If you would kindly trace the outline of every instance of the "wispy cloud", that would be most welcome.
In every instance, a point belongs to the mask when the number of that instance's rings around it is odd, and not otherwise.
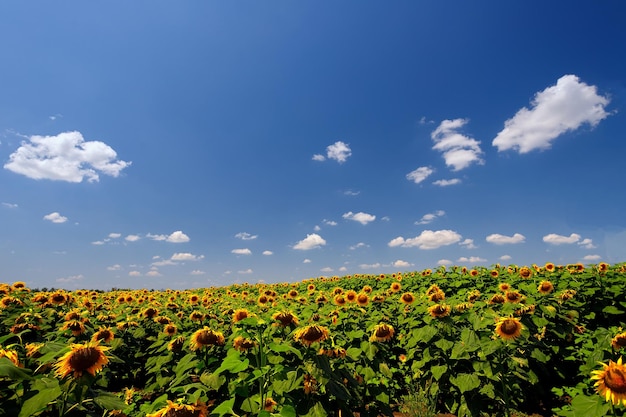
[[[294,244],[293,249],[300,250],[309,250],[317,248],[326,245],[326,241],[319,235],[314,233],[312,234],[308,234],[307,237],[300,241],[295,245]]]
[[[326,156],[320,154],[316,154],[311,158],[316,161],[325,161],[326,158],[335,160],[340,163],[344,163],[347,159],[347,158],[351,156],[352,152],[348,144],[347,144],[342,141],[338,141],[333,144],[328,146],[326,149]]]
[[[428,213],[422,216],[420,220],[415,222],[416,225],[422,225],[431,223],[437,218],[445,215],[445,211],[441,210],[439,210],[432,213]]]
[[[77,275],[75,275],[56,279],[56,282],[62,283],[66,283],[65,284],[83,280],[84,276],[81,274]]]
[[[459,262],[463,262],[475,264],[476,263],[480,263],[487,262],[487,260],[483,258],[475,256],[471,256],[473,257],[461,257],[456,261]]]
[[[238,248],[240,249],[235,249],[231,250],[231,253],[239,255],[251,255],[252,253],[250,249],[246,248]]]
[[[599,255],[595,254],[596,255],[587,255],[583,257],[583,260],[586,261],[597,261],[603,258]]]
[[[4,168],[33,179],[41,179],[56,180],[79,183],[86,179],[90,182],[99,182],[99,174],[117,177],[124,168],[128,167],[131,163],[117,159],[117,154],[111,147],[100,141],[85,141],[81,133],[76,131],[61,133],[55,136],[30,136],[27,141],[23,141],[21,145],[10,157],[9,162],[5,164]]]
[[[262,255],[266,256],[270,256],[274,254],[273,252],[269,250],[266,250],[262,252]]]
[[[430,135],[435,144],[432,149],[442,152],[443,157],[447,166],[452,167],[452,171],[458,171],[468,167],[474,163],[482,164],[484,162],[481,157],[482,153],[479,141],[458,132],[469,120],[460,118],[452,120],[443,120],[440,124]]]
[[[204,258],[204,255],[196,255],[189,253],[174,253],[170,259],[174,261],[196,261],[200,260]]]
[[[159,234],[153,234],[149,233],[145,236],[156,241],[165,241],[171,243],[185,243],[190,241],[190,237],[181,231],[175,231],[169,235]]]
[[[250,233],[244,232],[240,232],[235,235],[235,237],[240,239],[243,240],[253,240],[259,237],[257,236],[259,235],[251,235]]]
[[[46,215],[42,218],[45,220],[51,221],[53,223],[65,223],[68,219],[67,217],[60,215],[61,214],[57,212],[53,212],[51,213]]]
[[[2,201],[2,206],[13,209],[18,208],[18,204],[3,202]]]
[[[375,220],[376,216],[374,215],[362,212],[354,213],[350,211],[350,212],[345,213],[341,216],[345,219],[355,221],[365,225]]]
[[[125,238],[126,241],[133,242],[137,241],[141,239],[142,238],[138,235],[130,234],[132,235],[127,235]]]
[[[417,247],[420,249],[427,250],[436,249],[442,246],[450,245],[458,242],[461,240],[462,236],[456,232],[451,230],[437,230],[439,231],[424,230],[419,236],[412,238],[406,239],[400,236],[392,240],[388,243],[388,246],[393,247],[401,246],[404,247]]]
[[[610,98],[598,95],[596,86],[587,85],[574,75],[565,75],[558,79],[557,84],[537,93],[531,103],[531,109],[524,107],[517,112],[514,117],[506,121],[504,129],[500,131],[492,143],[500,151],[514,149],[522,154],[537,149],[546,149],[551,147],[551,142],[564,133],[575,130],[584,124],[594,127],[602,120],[611,114],[605,110]]]
[[[448,186],[460,184],[462,182],[461,179],[457,178],[452,178],[454,179],[443,179],[434,181],[433,184],[434,185],[442,187],[446,187]]]
[[[508,236],[500,234],[492,234],[486,237],[486,241],[490,243],[498,245],[511,244],[515,244],[524,243],[525,239],[525,236],[519,233],[516,233],[512,236]]]
[[[420,167],[407,174],[406,177],[408,180],[412,181],[417,184],[421,183],[423,181],[435,171],[432,168],[428,167]]]
[[[361,264],[360,263],[359,268],[364,269],[377,269],[381,268],[382,265],[379,263],[374,263],[372,264]]]

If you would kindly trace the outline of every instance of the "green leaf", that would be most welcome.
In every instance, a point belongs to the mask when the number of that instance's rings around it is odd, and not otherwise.
[[[276,393],[281,395],[286,392],[289,392],[301,388],[302,384],[303,376],[298,377],[297,371],[291,371],[286,374],[287,378],[281,380],[277,379],[273,381],[272,385],[273,389]]]
[[[230,399],[225,401],[220,404],[214,409],[212,410],[210,415],[212,416],[216,415],[218,416],[231,415],[236,415],[233,410],[235,399],[236,398],[232,398]]]
[[[481,388],[479,392],[484,395],[491,399],[495,399],[496,398],[495,389],[493,385],[494,384],[488,383]]]
[[[284,343],[281,344],[273,342],[269,344],[269,349],[274,352],[277,353],[283,353],[287,352],[295,354],[299,359],[302,359],[302,352],[299,350],[288,344]]]
[[[312,408],[310,408],[308,412],[304,415],[301,416],[303,417],[327,417],[327,414],[323,407],[321,403],[317,402]]]
[[[179,378],[186,372],[190,369],[195,367],[198,362],[195,355],[190,353],[186,355],[178,362],[176,367],[174,371],[177,377]]]
[[[16,381],[31,380],[31,370],[18,367],[6,357],[2,357],[0,360],[0,377],[6,377]]]
[[[57,382],[57,386],[40,391],[32,397],[24,401],[18,417],[31,417],[38,414],[47,408],[49,402],[52,402],[61,396],[62,392]]]
[[[107,410],[122,410],[128,406],[125,403],[122,399],[111,393],[107,392],[99,392],[97,397],[94,398],[94,402],[101,407]]]
[[[448,369],[448,365],[436,365],[431,368],[431,372],[434,378],[438,381]]]
[[[547,363],[550,358],[550,356],[545,354],[541,351],[539,349],[535,348],[531,353],[531,357],[542,363]]]
[[[419,342],[427,343],[437,334],[437,330],[435,326],[424,326],[413,331],[412,336],[414,338]]]
[[[248,358],[241,359],[239,352],[232,350],[228,354],[220,366],[214,373],[218,374],[225,371],[229,371],[231,373],[238,373],[243,371],[248,368],[249,362]]]
[[[623,314],[624,312],[624,311],[617,308],[617,307],[610,305],[612,306],[607,306],[604,308],[603,308],[602,312],[609,314],[615,314],[613,315]]]
[[[226,380],[226,377],[218,374],[213,373],[211,374],[207,373],[203,373],[200,377],[200,381],[206,386],[210,389],[216,391],[223,385]]]
[[[450,350],[454,345],[454,342],[450,341],[446,339],[439,339],[441,340],[437,340],[434,344],[443,351],[446,352]]]
[[[571,406],[574,412],[574,417],[603,417],[609,414],[610,406],[601,396],[597,395],[592,397],[582,395],[578,395],[573,398]]]
[[[290,405],[287,405],[283,406],[280,412],[280,416],[285,417],[295,417],[297,416],[296,411],[294,407]]]
[[[458,387],[462,394],[463,393],[478,388],[480,385],[480,380],[477,375],[471,374],[461,373],[457,375],[459,376],[454,376],[450,377],[450,382],[457,387]]]

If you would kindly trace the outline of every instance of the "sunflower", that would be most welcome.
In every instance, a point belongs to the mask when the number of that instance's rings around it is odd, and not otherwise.
[[[390,324],[382,323],[375,326],[372,334],[370,338],[370,341],[384,342],[389,340],[393,337],[395,332],[394,328]]]
[[[348,290],[345,295],[346,300],[351,303],[356,301],[357,297],[357,294],[355,290]]]
[[[469,271],[470,276],[474,277],[478,276],[479,272],[475,269],[473,269]]]
[[[168,400],[167,402],[168,404],[163,408],[155,412],[156,413],[146,414],[146,417],[208,417],[208,411],[207,407],[203,403],[199,402],[194,405],[178,404]]]
[[[608,365],[601,363],[604,369],[593,371],[592,374],[591,380],[597,380],[594,385],[598,393],[605,398],[606,401],[611,401],[613,405],[619,405],[620,401],[626,407],[626,367],[622,362],[622,357],[620,357],[617,362],[610,360]]]
[[[224,345],[225,341],[223,334],[219,331],[215,331],[206,326],[204,328],[196,331],[191,337],[190,346],[191,350],[197,350],[204,347],[214,345]]]
[[[11,287],[14,290],[27,290],[25,282],[21,281],[17,281],[13,283]]]
[[[373,290],[371,286],[367,285],[366,285],[362,288],[362,292],[366,293],[367,294],[373,293],[372,292]]]
[[[299,342],[306,346],[310,346],[312,343],[319,342],[326,340],[329,336],[329,330],[325,327],[314,324],[313,325],[309,325],[298,330],[296,332],[293,339]]]
[[[377,294],[372,297],[372,301],[376,303],[381,303],[385,301],[385,297],[384,296],[380,294]]]
[[[52,304],[57,305],[62,305],[68,302],[68,296],[64,293],[61,291],[57,291],[50,295],[49,300]]]
[[[555,264],[551,262],[547,262],[544,266],[544,269],[549,272],[554,272],[556,268]]]
[[[243,353],[248,351],[256,346],[256,342],[252,340],[245,338],[241,336],[237,336],[233,341],[233,345],[234,349],[238,351]]]
[[[42,356],[40,352],[41,348],[44,346],[44,343],[27,343],[25,344],[26,356],[28,358],[38,358]]]
[[[523,327],[520,321],[516,318],[509,317],[499,319],[496,325],[495,331],[498,336],[505,340],[510,340],[515,339],[521,335],[521,331]]]
[[[272,319],[277,321],[276,325],[279,325],[284,327],[292,325],[297,326],[299,321],[297,317],[290,312],[286,311],[283,311],[272,314]]]
[[[507,302],[516,303],[520,302],[522,300],[523,296],[517,291],[513,290],[510,290],[505,292],[505,297]]]
[[[13,306],[18,306],[24,304],[18,298],[11,296],[4,296],[0,301],[0,308],[7,308]]]
[[[603,263],[599,263],[597,267],[599,272],[606,272],[609,268],[609,264],[602,262]]]
[[[101,327],[97,332],[93,334],[92,339],[91,339],[93,342],[100,341],[107,343],[111,342],[114,338],[114,334],[110,327]]]
[[[303,382],[304,393],[307,395],[317,392],[317,381],[312,375],[308,374],[307,373],[304,377]]]
[[[511,287],[509,283],[503,282],[498,285],[499,290],[503,292],[509,291]]]
[[[18,353],[13,350],[0,348],[0,358],[4,357],[11,361],[14,365],[19,366],[21,366],[19,362]]]
[[[469,303],[474,303],[481,295],[480,291],[476,289],[471,291],[470,291],[467,298]]]
[[[525,266],[520,268],[519,273],[520,277],[527,279],[531,277],[533,273],[531,268]]]
[[[442,304],[436,304],[428,308],[428,311],[431,316],[437,318],[442,318],[447,316],[450,314],[451,308],[450,306]]]
[[[334,303],[339,306],[346,304],[346,299],[342,294],[338,294],[334,296]]]
[[[185,340],[184,336],[178,336],[170,341],[167,346],[167,349],[170,351],[177,352],[181,350],[183,348]]]
[[[201,312],[197,310],[195,310],[189,315],[190,320],[195,321],[203,321],[205,317],[205,315]]]
[[[400,291],[402,287],[400,283],[398,282],[393,282],[390,287],[390,291],[393,293]]]
[[[472,308],[473,306],[473,304],[469,302],[464,302],[459,304],[458,304],[454,307],[457,312],[464,312]]]
[[[151,307],[149,307],[142,311],[141,315],[146,318],[151,319],[152,319],[157,316],[158,316],[158,312],[155,308]]]
[[[499,271],[494,269],[495,270],[491,270],[490,273],[491,277],[496,278],[499,276]]]
[[[249,317],[255,316],[246,309],[238,309],[233,312],[232,320],[234,324]]]
[[[77,320],[71,320],[66,322],[65,322],[61,329],[62,330],[71,330],[72,334],[76,336],[83,334],[85,331],[85,327],[83,323],[81,321]]]
[[[298,291],[294,289],[293,289],[288,292],[288,297],[291,298],[296,298],[298,295]]]
[[[626,332],[625,332],[618,334],[612,339],[611,344],[614,350],[618,350],[623,348],[626,347]]]
[[[435,302],[439,302],[445,300],[446,297],[444,292],[442,290],[438,290],[433,292],[428,296],[429,300],[430,301]]]
[[[549,281],[541,281],[541,282],[538,287],[538,291],[542,294],[548,294],[554,290],[554,288],[553,284]]]
[[[278,403],[270,397],[267,397],[264,402],[263,409],[266,411],[273,411],[276,406]]]
[[[320,295],[316,298],[315,302],[319,304],[323,304],[327,302],[328,302],[328,298],[322,293],[320,293]]]
[[[400,301],[404,304],[408,305],[413,303],[415,300],[415,299],[414,295],[410,292],[406,292],[400,297]]]
[[[58,360],[54,366],[56,369],[56,375],[62,378],[72,374],[76,378],[81,376],[86,372],[94,376],[110,361],[104,352],[111,348],[100,346],[98,342],[88,342],[83,344],[72,344],[70,347],[71,350],[65,354]]]
[[[559,296],[559,298],[561,301],[565,301],[571,299],[576,295],[576,291],[575,290],[567,289],[568,290],[564,290]]]
[[[269,300],[268,296],[264,294],[263,294],[258,297],[257,302],[260,306],[263,306],[267,304]]]
[[[164,333],[168,335],[169,336],[173,336],[177,333],[178,329],[176,325],[174,324],[166,324],[163,329]]]
[[[357,297],[356,301],[359,306],[364,306],[368,305],[369,301],[369,298],[368,293],[362,292]]]

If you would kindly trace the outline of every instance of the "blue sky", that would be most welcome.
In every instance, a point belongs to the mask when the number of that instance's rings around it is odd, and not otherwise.
[[[103,5],[91,2],[43,2],[34,7],[15,1],[0,4],[0,160],[0,260],[2,281],[24,280],[32,288],[194,288],[244,282],[283,282],[323,276],[420,270],[445,265],[465,265],[626,262],[625,180],[626,82],[624,2],[506,2],[474,1],[210,2],[118,1]]]

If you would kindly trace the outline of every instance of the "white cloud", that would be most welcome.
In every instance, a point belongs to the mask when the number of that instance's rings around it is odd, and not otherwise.
[[[471,257],[461,257],[456,261],[459,262],[478,263],[486,262],[488,260],[479,257],[473,256]]]
[[[468,123],[468,119],[443,120],[438,127],[431,133],[431,137],[435,143],[433,149],[442,152],[446,165],[452,167],[453,171],[458,171],[468,167],[473,163],[483,164],[484,162],[481,158],[482,152],[480,148],[480,142],[468,136],[459,133],[458,130]]]
[[[349,220],[356,221],[364,225],[375,220],[377,216],[362,212],[354,213],[350,211],[350,212],[345,213],[341,216],[345,219]]]
[[[319,235],[314,233],[312,234],[307,234],[306,238],[300,241],[295,245],[294,245],[293,249],[300,250],[309,250],[317,248],[326,245],[326,241]]]
[[[319,232],[321,229],[322,228],[318,225],[315,225],[313,228],[313,229],[315,232]]]
[[[308,264],[306,263],[310,263],[312,262],[311,260],[307,258],[308,259],[304,259],[303,262],[303,263]]]
[[[464,246],[468,249],[475,249],[477,246],[474,244],[474,240],[468,238],[459,243],[459,245]]]
[[[435,220],[437,218],[445,215],[445,211],[441,210],[439,210],[433,213],[428,213],[422,216],[420,220],[415,222],[416,225],[421,225],[428,224]]]
[[[8,208],[9,208],[13,209],[18,208],[18,204],[3,202],[2,201],[2,205]]]
[[[575,233],[570,234],[570,236],[564,236],[553,233],[543,236],[543,241],[549,244],[555,245],[566,244],[572,244],[577,242],[580,240],[581,236]]]
[[[235,237],[244,240],[253,240],[257,238],[259,236],[257,235],[252,235],[246,232],[240,232],[235,235]]]
[[[344,272],[348,270],[347,269],[345,266],[343,266],[339,268],[338,271]]]
[[[160,274],[158,270],[154,269],[153,269],[146,273],[146,276],[153,277],[163,276]]]
[[[453,263],[453,261],[445,259],[441,259],[437,261],[438,266],[439,265],[452,265]]]
[[[156,261],[150,264],[154,267],[171,266],[178,265],[178,263],[170,259],[166,259],[162,260]],[[159,257],[155,258],[158,259],[158,258]]]
[[[599,255],[587,255],[583,257],[583,260],[588,261],[596,261],[601,259],[602,257]]]
[[[105,241],[94,241],[90,243],[93,245],[103,245],[107,242]]]
[[[370,246],[362,242],[360,242],[355,245],[349,247],[350,250],[353,250],[364,247],[366,247]]]
[[[549,149],[552,141],[566,132],[576,130],[585,123],[595,127],[602,120],[610,115],[605,109],[609,102],[609,98],[598,95],[596,87],[585,84],[576,75],[565,75],[558,79],[556,85],[551,86],[540,92],[536,93],[529,109],[525,107],[519,110],[514,117],[506,121],[504,129],[500,131],[492,143],[500,151],[515,149],[520,153],[526,153],[536,149]]]
[[[412,181],[417,184],[421,183],[423,181],[435,171],[432,168],[428,167],[420,167],[406,175],[407,179]]]
[[[167,242],[174,243],[182,243],[189,242],[190,238],[185,234],[181,231],[176,231],[171,234],[165,239]]]
[[[394,267],[399,268],[403,268],[410,267],[412,264],[406,261],[401,260],[397,260],[392,263],[393,268]]]
[[[116,271],[121,270],[121,265],[117,264],[106,267],[108,268],[107,269],[107,270],[112,271]]]
[[[511,260],[513,258],[509,255],[503,255],[499,257],[500,260],[505,261]]]
[[[361,264],[358,266],[362,269],[380,269],[382,265],[379,263],[375,263],[373,264]]]
[[[444,187],[459,184],[462,182],[459,178],[454,178],[452,179],[443,179],[434,181],[433,184],[437,186]]]
[[[593,244],[593,243],[592,239],[586,238],[579,242],[578,241],[578,245],[583,247],[587,249],[593,249],[597,247]]]
[[[119,233],[111,233],[107,236],[112,239],[116,239],[121,237],[121,234]]]
[[[241,255],[251,255],[252,253],[250,249],[246,248],[241,248],[239,249],[235,249],[231,250],[231,253]]]
[[[321,154],[316,154],[311,158],[315,161],[325,161],[326,158],[335,160],[340,163],[346,162],[347,158],[351,156],[351,150],[348,144],[341,141],[338,141],[333,144],[326,147],[327,152],[325,156]]]
[[[189,273],[192,275],[204,275],[205,273],[205,271],[199,270],[193,270]]]
[[[345,190],[347,191],[344,191],[344,195],[351,196],[356,196],[360,194],[360,191],[349,190]]]
[[[324,155],[318,154],[314,154],[312,158],[312,160],[321,162],[326,160],[324,159],[326,159]]]
[[[253,270],[249,268],[245,270],[241,270],[237,271],[239,275],[240,274],[252,274],[253,272]]]
[[[329,273],[329,272],[333,272],[333,269],[330,267],[325,267],[319,270],[322,272]]]
[[[336,226],[338,223],[335,221],[324,219],[323,222],[325,225],[332,226]]]
[[[137,271],[130,271],[128,275],[134,277],[136,277],[141,276],[141,272]]]
[[[44,220],[48,220],[52,222],[53,223],[63,223],[67,221],[69,219],[66,217],[61,215],[57,212],[53,212],[53,213],[48,214],[43,217]]]
[[[262,252],[262,255],[268,256],[273,255],[273,252],[269,250],[266,250]]]
[[[56,136],[40,136],[36,135],[29,137],[29,141],[23,141],[21,145],[10,157],[10,161],[4,165],[4,168],[33,179],[41,179],[58,180],[76,183],[80,183],[84,179],[90,182],[99,181],[99,173],[111,176],[118,177],[121,171],[132,163],[116,159],[118,155],[111,147],[100,141],[85,141],[81,133],[76,131],[60,133]]]
[[[512,236],[507,236],[499,234],[492,234],[486,237],[486,241],[497,245],[510,244],[515,244],[524,243],[525,239],[525,236],[519,233],[516,233]]]
[[[78,275],[70,276],[56,279],[56,282],[63,283],[69,283],[82,280],[85,277],[81,274]]]
[[[402,237],[398,237],[392,240],[388,244],[388,246],[393,247],[397,246],[408,247],[417,247],[424,250],[436,249],[442,246],[450,245],[459,242],[461,239],[461,235],[454,231],[450,230],[439,230],[437,231],[425,230],[418,236],[413,238],[405,239]]]
[[[173,261],[196,261],[200,260],[204,258],[204,255],[194,255],[190,253],[174,253],[170,259]]]
[[[127,235],[125,238],[126,241],[133,242],[140,240],[142,238],[138,235]]]

